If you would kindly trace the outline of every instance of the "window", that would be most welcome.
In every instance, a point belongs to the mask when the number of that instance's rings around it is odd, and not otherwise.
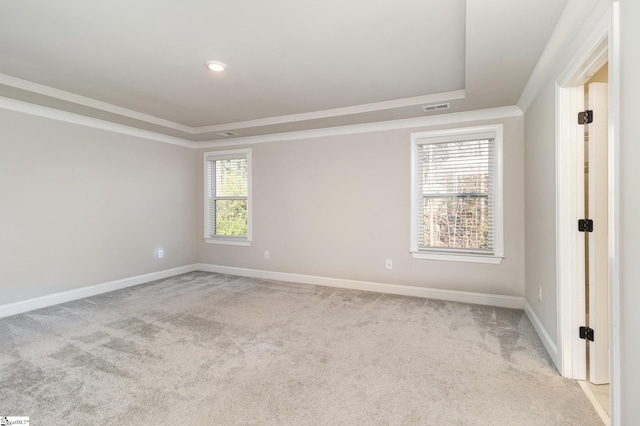
[[[210,243],[245,245],[249,245],[251,240],[251,149],[241,149],[205,153],[204,159],[205,163],[205,240]]]
[[[503,257],[502,222],[502,125],[489,126],[417,133],[411,134],[412,150],[412,202],[411,251],[414,258],[493,263],[500,263]]]

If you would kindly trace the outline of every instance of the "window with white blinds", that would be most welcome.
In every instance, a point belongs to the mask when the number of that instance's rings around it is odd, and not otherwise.
[[[250,185],[251,161],[250,149],[211,152],[205,154],[205,238],[208,242],[231,244],[247,244],[251,239]]]
[[[501,142],[498,138],[496,129],[478,128],[466,128],[447,131],[427,132],[412,135],[413,159],[412,245],[413,257],[436,258],[452,260],[486,261],[487,257],[502,257],[501,182],[501,171],[497,159],[501,154]],[[461,255],[466,259],[455,258]]]

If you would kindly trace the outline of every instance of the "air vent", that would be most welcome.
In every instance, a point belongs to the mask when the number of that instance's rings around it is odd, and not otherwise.
[[[230,137],[234,136],[238,136],[238,134],[234,132],[228,131],[229,132],[225,132],[217,133],[217,135],[221,136]]]
[[[428,112],[451,109],[450,108],[450,103],[440,103],[442,104],[438,104],[428,105],[422,106],[423,112]]]

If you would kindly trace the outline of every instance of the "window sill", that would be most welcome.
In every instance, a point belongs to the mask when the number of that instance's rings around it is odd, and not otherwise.
[[[414,259],[438,260],[449,261],[466,262],[477,263],[496,264],[500,264],[504,258],[504,256],[492,255],[470,254],[461,253],[459,254],[412,251],[411,254]]]
[[[216,238],[205,238],[204,241],[209,244],[231,245],[238,246],[250,246],[252,241],[248,240],[234,239]]]

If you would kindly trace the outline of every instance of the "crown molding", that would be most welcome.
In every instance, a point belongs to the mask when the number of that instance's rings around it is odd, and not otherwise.
[[[559,75],[565,64],[562,58],[573,57],[572,52],[576,51],[583,42],[585,37],[592,33],[591,27],[597,26],[602,27],[601,17],[611,8],[612,0],[570,0],[559,19],[557,24],[526,85],[517,103],[523,112],[527,111],[543,86],[552,78]]]
[[[231,140],[222,141],[218,140],[205,141],[196,143],[196,148],[215,148],[286,141],[354,134],[425,127],[483,120],[491,120],[522,116],[523,112],[517,105],[478,110],[438,115],[434,116],[366,123],[362,124],[324,128],[292,132],[235,138]]]
[[[295,122],[371,112],[427,104],[456,100],[465,98],[465,90],[452,91],[414,97],[351,106],[318,111],[273,117],[216,125],[196,127],[193,130],[194,134],[200,134],[214,132],[218,132],[232,129],[235,130],[245,128],[274,125]]]
[[[193,134],[193,128],[175,122],[121,107],[115,105],[47,86],[3,74],[0,74],[0,84],[61,100],[111,113],[165,127],[191,134]]]
[[[244,121],[193,127],[139,112],[112,104],[33,82],[0,73],[0,84],[56,99],[142,121],[194,135],[240,129],[261,126],[265,126],[363,113],[448,101],[456,100],[465,98],[465,90],[459,90],[440,93],[344,107],[297,114],[270,117]]]
[[[74,113],[63,111],[48,107],[37,105],[26,102],[8,98],[0,97],[0,108],[4,109],[55,120],[118,133],[154,141],[192,148],[199,147],[194,142],[179,138],[111,122]]]
[[[524,112],[517,106],[510,106],[454,113],[425,117],[385,121],[291,132],[236,138],[232,140],[216,140],[197,142],[132,127],[82,115],[4,97],[0,97],[0,108],[56,120],[160,142],[196,149],[205,148],[214,148],[305,139],[372,132],[405,129],[474,121],[500,119],[522,116]]]

